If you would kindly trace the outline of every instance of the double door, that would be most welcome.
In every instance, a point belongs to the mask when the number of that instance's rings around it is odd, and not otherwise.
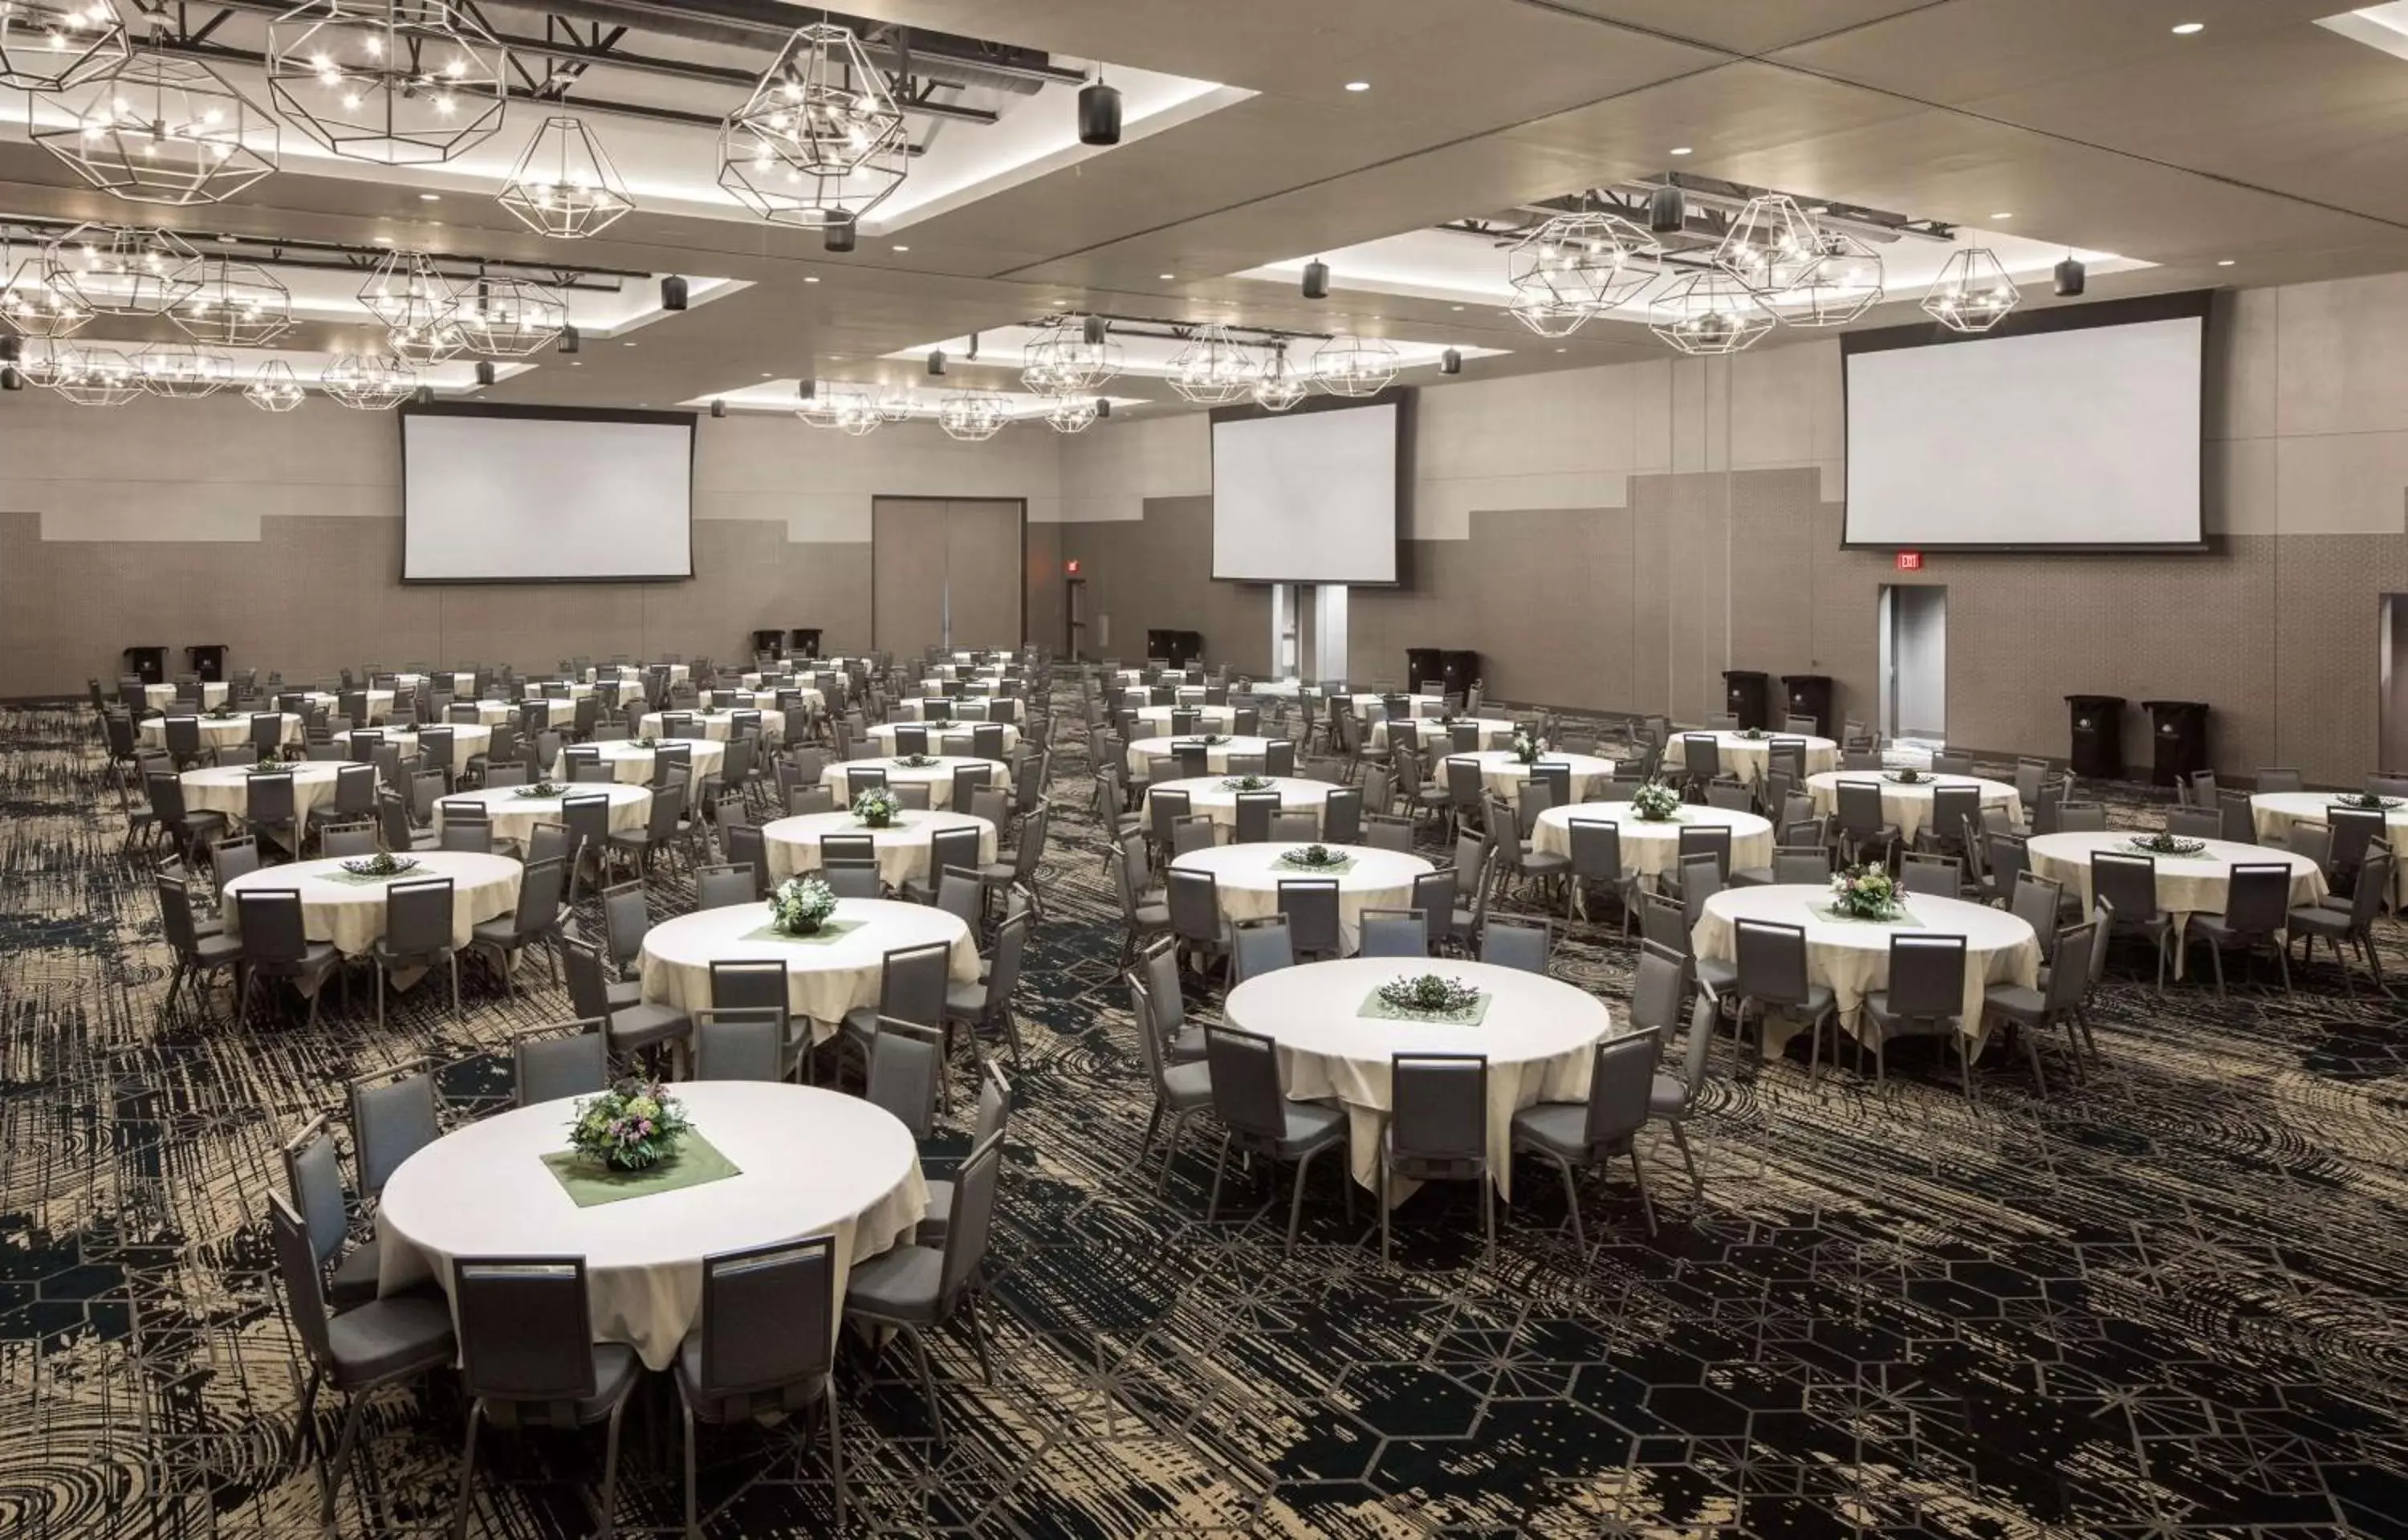
[[[873,639],[877,650],[915,656],[931,645],[950,649],[1017,649],[1023,642],[1025,506],[1019,499],[958,499],[880,497],[873,500]]]

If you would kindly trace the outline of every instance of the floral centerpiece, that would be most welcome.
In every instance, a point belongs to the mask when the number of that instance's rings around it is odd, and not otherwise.
[[[2403,799],[2365,792],[2343,793],[2335,799],[2336,804],[2352,808],[2372,811],[2389,810],[2402,805]]]
[[[1384,982],[1376,990],[1377,998],[1389,1008],[1412,1015],[1440,1017],[1457,1015],[1469,1011],[1479,1001],[1480,990],[1461,980],[1431,972]]]
[[[1899,885],[1885,867],[1869,863],[1838,873],[1831,880],[1831,908],[1839,914],[1865,920],[1894,920],[1902,914]]]
[[[1451,728],[1456,722],[1468,719],[1452,710],[1443,710],[1433,719],[1436,725],[1443,728]]]
[[[652,735],[646,735],[628,741],[633,747],[649,751],[656,749],[665,741],[662,738]]]
[[[571,1145],[580,1157],[599,1166],[615,1171],[641,1171],[677,1155],[680,1141],[694,1129],[681,1104],[661,1084],[630,1077],[599,1096],[578,1101],[570,1129]]]
[[[555,798],[566,795],[567,790],[566,786],[545,780],[514,788],[514,798],[532,799]]]
[[[1548,749],[1548,741],[1525,730],[1517,730],[1511,741],[1511,751],[1518,762],[1526,766],[1534,764]]]
[[[252,775],[285,773],[306,761],[306,751],[298,745],[288,745],[266,750],[249,770]]]
[[[1192,745],[1207,747],[1222,746],[1231,741],[1231,734],[1206,732],[1180,740],[1174,747]]]
[[[1631,798],[1632,808],[1640,819],[1652,822],[1672,821],[1677,817],[1682,804],[1680,795],[1676,788],[1659,780],[1651,780],[1637,787]]]
[[[1319,842],[1314,842],[1285,853],[1280,858],[1283,864],[1305,870],[1318,870],[1345,865],[1352,858],[1348,854]]]
[[[1763,741],[1770,736],[1764,728],[1751,727],[1740,730],[1736,736],[1744,741]]]
[[[2164,831],[2134,837],[2130,842],[2134,849],[2153,856],[2182,856],[2198,855],[2206,849],[2204,841],[2179,837]]]
[[[894,763],[901,767],[918,769],[932,767],[939,764],[940,760],[939,756],[924,753],[915,752],[896,756]]]
[[[1250,792],[1272,789],[1274,783],[1266,776],[1252,774],[1225,778],[1221,783],[1222,788],[1239,792]]]
[[[1887,773],[1886,778],[1894,783],[1903,784],[1917,784],[1931,778],[1928,773],[1911,766],[1899,768]]]
[[[420,864],[415,857],[395,855],[389,852],[380,852],[373,856],[343,860],[341,866],[343,871],[356,876],[376,877],[398,876],[415,869]]]
[[[727,714],[727,708],[714,704],[698,708],[697,714],[708,717],[714,717],[719,715]]]
[[[231,720],[240,714],[231,706],[224,703],[206,710],[201,714],[211,720],[220,721]]]
[[[854,817],[867,827],[875,829],[887,828],[894,824],[902,811],[901,800],[889,787],[880,785],[867,788],[853,799],[851,810]]]
[[[768,901],[772,928],[788,935],[807,936],[815,935],[836,910],[838,897],[825,882],[812,876],[788,879],[773,892]]]

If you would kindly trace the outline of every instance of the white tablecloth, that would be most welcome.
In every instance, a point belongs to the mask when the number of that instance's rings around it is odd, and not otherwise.
[[[449,724],[435,724],[451,727],[453,734],[452,764],[456,770],[466,766],[469,758],[489,750],[493,728],[488,725]],[[382,729],[385,742],[397,748],[405,757],[419,755],[419,734],[413,730]]]
[[[873,767],[884,770],[889,785],[921,783],[930,785],[931,807],[940,809],[951,807],[955,767],[983,765],[989,768],[988,785],[1007,788],[1010,784],[1010,767],[1000,762],[975,757],[935,755],[936,764],[921,767],[905,766],[892,758],[873,758],[841,761],[828,765],[823,772],[822,784],[830,789],[840,805],[849,805],[851,797],[846,770],[848,767]]]
[[[834,914],[838,922],[865,922],[831,940],[796,940],[768,932],[770,918],[767,904],[741,904],[691,914],[653,926],[646,934],[639,959],[642,999],[685,1011],[710,1008],[712,997],[710,966],[712,961],[779,959],[787,963],[790,1013],[811,1020],[816,1040],[829,1039],[847,1010],[880,1002],[885,952],[940,941],[950,944],[950,978],[955,985],[976,982],[979,954],[964,921],[932,906],[894,901],[846,899],[840,901]]]
[[[224,913],[227,934],[238,937],[238,906],[234,895],[245,890],[298,889],[306,936],[312,942],[329,942],[347,957],[366,953],[385,931],[387,890],[393,882],[432,877],[449,878],[454,883],[452,940],[455,946],[466,946],[475,924],[511,914],[517,902],[523,867],[511,857],[460,852],[425,851],[411,853],[419,865],[400,878],[377,880],[354,879],[342,871],[341,858],[311,860],[270,867],[234,878],[225,885]]]
[[[1169,781],[1146,790],[1146,814],[1151,817],[1151,800],[1155,790],[1184,790],[1190,794],[1190,813],[1210,815],[1219,832],[1234,828],[1239,792],[1225,784],[1224,777],[1210,776]],[[1338,788],[1328,783],[1294,777],[1267,777],[1270,784],[1259,789],[1279,791],[1282,812],[1311,810],[1317,820],[1328,793]]]
[[[1227,741],[1207,745],[1206,759],[1208,770],[1214,774],[1226,774],[1231,755],[1265,756],[1271,740],[1256,736],[1227,737]],[[1150,757],[1160,756],[1176,761],[1175,744],[1198,741],[1173,737],[1153,737],[1136,740],[1129,744],[1126,754],[1127,768],[1132,774],[1142,774],[1148,770]]]
[[[1219,846],[1181,855],[1172,862],[1174,868],[1210,872],[1215,879],[1223,915],[1232,922],[1272,915],[1279,912],[1278,884],[1284,880],[1331,879],[1338,882],[1341,952],[1350,957],[1358,950],[1360,917],[1365,909],[1411,909],[1414,879],[1436,870],[1433,862],[1418,856],[1358,845],[1327,847],[1353,857],[1354,867],[1336,875],[1283,865],[1280,856],[1306,846],[1300,842],[1256,842]]]
[[[1282,969],[1246,981],[1228,992],[1223,1015],[1230,1026],[1275,1038],[1287,1095],[1295,1101],[1338,1101],[1350,1115],[1349,1166],[1357,1183],[1376,1192],[1379,1143],[1390,1105],[1392,1055],[1398,1053],[1460,1053],[1486,1055],[1488,1065],[1488,1154],[1492,1178],[1500,1195],[1511,1201],[1511,1122],[1513,1112],[1540,1101],[1584,1101],[1590,1088],[1592,1046],[1614,1030],[1607,1003],[1569,984],[1522,970],[1466,961],[1436,963],[1408,958],[1354,958]],[[1493,997],[1481,1023],[1469,1026],[1369,1017],[1360,1012],[1380,984],[1433,971],[1473,986]],[[1391,1199],[1401,1202],[1418,1184],[1395,1182]]]
[[[749,687],[742,690],[731,691],[725,690],[699,692],[697,698],[701,705],[738,709],[778,710],[778,693],[773,689],[756,691]],[[825,703],[824,693],[815,688],[797,686],[796,690],[803,706],[813,711],[824,711]]]
[[[593,743],[601,761],[610,767],[614,782],[630,784],[645,784],[651,780],[655,756],[654,749],[638,746],[634,740],[604,740]],[[684,745],[690,749],[692,773],[690,791],[704,780],[720,774],[726,751],[723,741],[707,739],[666,739],[662,743]],[[564,781],[569,777],[569,761],[565,751],[555,761],[551,772],[553,780]]]
[[[232,766],[191,770],[181,775],[185,805],[190,812],[218,812],[237,825],[246,818],[251,774],[248,767]],[[333,799],[339,764],[333,762],[304,762],[289,766],[294,777],[294,798],[297,817],[305,821],[313,808]]]
[[[990,705],[990,698],[908,697],[895,702],[895,712],[902,720],[910,722],[927,721],[933,728],[940,724],[927,708],[941,706],[950,725],[957,727],[994,720],[1006,720],[1025,710],[1025,702],[1018,698],[1004,699],[996,698],[996,703],[1007,707],[1002,716],[996,715]]]
[[[941,829],[973,827],[982,832],[980,863],[994,862],[997,845],[996,830],[989,821],[964,813],[906,811],[894,825],[873,830],[863,825],[848,811],[783,817],[762,827],[768,876],[773,883],[818,870],[822,863],[821,839],[827,834],[867,834],[873,838],[881,880],[890,888],[899,888],[908,881],[925,881],[928,877],[932,836]]]
[[[482,802],[490,811],[493,840],[525,848],[537,823],[564,823],[563,796],[537,798],[517,795],[523,787],[504,786],[455,793],[444,800]],[[609,830],[613,834],[640,830],[647,827],[652,799],[651,790],[639,785],[595,784],[569,787],[564,795],[605,795],[610,799]],[[438,832],[445,822],[441,799],[437,801],[432,822]]]
[[[1458,717],[1455,724],[1443,727],[1434,720],[1424,719],[1418,723],[1416,738],[1425,754],[1452,752],[1452,726],[1471,726],[1480,731],[1479,744],[1484,748],[1495,741],[1494,735],[1503,734],[1509,742],[1515,725],[1508,719],[1485,717]],[[1372,750],[1384,749],[1388,741],[1388,723],[1383,719],[1370,724],[1368,743]],[[1425,713],[1426,718],[1436,713]]]
[[[222,719],[196,716],[200,742],[206,749],[250,743],[251,734],[251,720],[248,712]],[[148,718],[139,725],[138,739],[143,747],[165,748],[166,717]],[[285,712],[281,717],[281,741],[288,743],[300,742],[303,732],[302,718]]]
[[[391,715],[396,692],[380,689],[367,689],[351,692],[366,697],[367,714],[365,719],[354,720],[353,727],[363,727],[381,722]],[[341,711],[341,698],[339,694],[318,691],[299,692],[308,706],[322,709],[331,714]]]
[[[566,1149],[574,1098],[497,1114],[466,1125],[411,1155],[391,1177],[379,1202],[380,1294],[392,1295],[432,1279],[449,1290],[453,1259],[494,1255],[580,1256],[586,1261],[589,1307],[596,1342],[626,1343],[652,1371],[668,1367],[686,1333],[699,1323],[704,1258],[821,1234],[836,1236],[838,1310],[851,1265],[909,1239],[926,1212],[928,1195],[914,1140],[898,1118],[858,1097],[776,1083],[690,1082],[671,1087],[695,1128],[740,1173],[721,1181],[579,1208],[540,1157]]]
[[[476,674],[472,671],[451,671],[427,674],[413,672],[398,672],[394,677],[400,689],[414,691],[418,684],[430,680],[439,687],[454,695],[465,696],[472,694],[476,687]]]
[[[606,675],[614,677],[624,683],[641,683],[648,677],[651,668],[642,664],[623,664],[590,668],[585,670],[584,680],[588,684],[599,683]],[[666,676],[671,684],[690,678],[690,666],[683,664],[666,665]]]
[[[1978,1048],[1985,1036],[1983,1007],[1985,989],[1991,984],[2036,985],[2040,955],[2038,938],[2029,924],[2009,913],[1958,900],[1914,893],[1902,898],[1910,920],[1893,924],[1831,918],[1828,885],[1728,888],[1709,899],[1691,938],[1695,954],[1701,958],[1736,963],[1736,921],[1749,919],[1800,926],[1805,931],[1808,977],[1832,988],[1842,1024],[1853,1033],[1858,1029],[1865,995],[1886,987],[1890,936],[1902,931],[1964,935],[1968,943],[1961,1027]],[[1775,1058],[1802,1024],[1770,1014],[1759,1037],[1764,1057]]]
[[[1490,795],[1503,798],[1510,804],[1517,804],[1521,786],[1530,777],[1532,767],[1521,763],[1511,749],[1484,751],[1473,756],[1481,762],[1484,789]],[[1600,756],[1550,752],[1541,756],[1542,763],[1567,765],[1570,769],[1570,796],[1577,802],[1596,796],[1613,776],[1613,761]]]
[[[1889,778],[1893,772],[1854,771],[1824,771],[1809,775],[1806,786],[1818,815],[1836,816],[1839,798],[1838,787],[1842,781],[1879,781],[1885,821],[1897,826],[1903,840],[1913,842],[1929,820],[1936,787],[1977,787],[1983,809],[2004,808],[2017,827],[2025,821],[2018,790],[2011,784],[1958,774],[1933,775],[1927,772],[1914,784],[1900,784]]]
[[[1767,766],[1769,750],[1774,737],[1796,738],[1804,742],[1803,769],[1811,776],[1838,768],[1838,746],[1835,741],[1815,736],[1779,734],[1751,741],[1734,730],[1711,733],[1719,742],[1719,759],[1722,771],[1751,786],[1761,781]],[[1668,771],[1686,770],[1684,734],[1675,731],[1666,747],[1662,764]]]
[[[147,708],[165,712],[173,708],[178,698],[178,686],[168,684],[150,684],[142,686],[144,701]],[[208,708],[222,705],[229,699],[230,685],[222,682],[203,682],[199,686],[201,707]]]
[[[694,727],[701,736],[724,742],[729,738],[735,716],[725,712],[713,714],[696,712]],[[773,709],[760,712],[761,737],[773,743],[783,740],[786,728],[785,713]],[[640,736],[657,736],[664,732],[662,712],[649,712],[641,718],[638,730]]]
[[[944,738],[949,734],[958,737],[967,744],[970,741],[973,727],[986,724],[957,723],[939,726],[932,724],[924,727],[930,753],[938,752]],[[867,736],[882,755],[893,755],[896,725],[882,723],[869,726]],[[1017,725],[1000,724],[1002,735],[1002,753],[1009,754],[1018,749],[1021,735]]]
[[[1385,696],[1377,692],[1357,692],[1342,698],[1350,702],[1353,712],[1367,719],[1384,712]],[[1412,694],[1406,697],[1411,715],[1417,718],[1436,716],[1443,710],[1444,702],[1441,694]]]
[[[1135,708],[1134,714],[1141,729],[1151,735],[1168,735],[1172,733],[1172,713],[1174,710],[1192,711],[1197,717],[1197,730],[1223,733],[1230,732],[1235,720],[1234,709],[1226,706],[1202,706],[1174,707],[1147,705]]]
[[[1572,820],[1601,820],[1617,825],[1625,874],[1650,877],[1678,871],[1679,832],[1683,828],[1723,827],[1731,829],[1731,865],[1733,869],[1770,868],[1776,841],[1770,821],[1755,813],[1684,804],[1674,821],[1656,822],[1638,817],[1629,802],[1588,802],[1549,808],[1539,814],[1531,838],[1536,851],[1570,856]]]
[[[2177,944],[2174,972],[2181,977],[2187,958],[2179,943],[2192,913],[2224,913],[2228,900],[2231,869],[2238,864],[2286,864],[2292,872],[2289,903],[2294,908],[2314,902],[2329,891],[2324,874],[2312,859],[2281,849],[2220,841],[2207,841],[2201,853],[2193,856],[2154,856],[2157,905],[2172,921]],[[2098,850],[2136,856],[2149,854],[2134,848],[2130,842],[2140,830],[2064,832],[2032,837],[2027,843],[2028,863],[2033,873],[2058,882],[2089,910],[2092,899],[2090,857]]]
[[[2328,824],[2335,794],[2323,792],[2261,793],[2251,797],[2253,822],[2260,841],[2286,840],[2290,828],[2297,823]],[[2395,851],[2408,856],[2408,800],[2385,811],[2386,835]],[[2386,897],[2394,910],[2408,910],[2408,859],[2395,858],[2392,868],[2392,892]]]
[[[532,698],[523,702],[483,700],[477,703],[480,722],[488,726],[520,721],[524,707],[531,704],[543,706],[547,727],[563,727],[574,723],[578,702],[572,698]]]

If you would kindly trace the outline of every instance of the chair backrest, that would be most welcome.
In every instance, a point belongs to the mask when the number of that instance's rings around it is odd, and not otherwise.
[[[1157,845],[1170,846],[1175,820],[1187,816],[1192,813],[1192,798],[1185,788],[1157,788],[1148,791],[1146,800],[1153,836]]]
[[[1216,878],[1210,872],[1172,866],[1165,874],[1172,933],[1184,943],[1202,943],[1217,949],[1222,940],[1223,929]]]
[[[452,944],[454,882],[449,877],[430,877],[392,882],[385,886],[386,918],[383,950],[402,957],[424,957],[449,950]]]
[[[1240,982],[1295,964],[1295,945],[1291,923],[1285,914],[1277,914],[1239,921],[1232,929],[1234,980]]]
[[[308,946],[299,890],[246,887],[236,892],[236,914],[243,939],[245,961],[253,969],[267,970],[274,976],[284,976],[306,957]]]
[[[316,1265],[322,1268],[341,1251],[345,1238],[347,1216],[338,1159],[325,1116],[313,1117],[281,1151],[293,1205],[302,1221]]]
[[[332,1363],[329,1321],[325,1304],[322,1261],[312,1248],[312,1231],[280,1194],[269,1193],[268,1202],[273,1244],[289,1317],[312,1363],[323,1367]]]
[[[1271,839],[1271,819],[1281,809],[1282,794],[1275,790],[1256,792],[1240,792],[1236,795],[1233,837],[1236,842],[1263,842]]]
[[[1899,872],[1903,887],[1909,892],[1953,898],[1957,896],[1963,885],[1962,869],[1956,856],[1921,852],[1908,852],[1901,857]]]
[[[1876,781],[1842,779],[1836,784],[1836,812],[1839,828],[1851,832],[1871,832],[1885,827],[1888,821],[1883,805],[1880,783]]]
[[[2326,809],[2326,820],[2331,831],[2329,868],[2332,875],[2345,877],[2359,865],[2372,841],[2386,838],[2386,813],[2336,804]]]
[[[2389,895],[2391,874],[2396,858],[2388,843],[2379,842],[2372,846],[2358,868],[2351,895],[2352,928],[2360,935],[2365,935]]]
[[[754,1007],[716,1008],[691,1012],[695,1050],[695,1077],[701,1080],[781,1081],[785,1012],[781,1008]]]
[[[1650,1116],[1655,1075],[1661,1050],[1662,1033],[1656,1029],[1647,1029],[1601,1041],[1595,1047],[1584,1136],[1593,1159],[1613,1149],[1642,1128]]]
[[[2062,885],[2024,869],[2015,872],[2009,893],[2009,912],[2031,925],[2045,953],[2049,950],[2062,900]]]
[[[509,1403],[573,1403],[592,1397],[596,1389],[584,1260],[574,1257],[463,1257],[452,1262],[452,1302],[458,1332],[463,1387],[472,1397]]]
[[[634,962],[639,955],[643,941],[650,928],[649,904],[644,885],[639,879],[607,888],[602,893],[606,942],[612,960],[623,968]]]
[[[1795,1005],[1806,1000],[1809,985],[1805,934],[1801,926],[1742,917],[1735,922],[1737,989],[1741,995],[1776,1005]]]
[[[2102,803],[2062,801],[2055,804],[2056,832],[2100,832],[2106,828],[2106,811]]]
[[[360,1193],[371,1197],[380,1194],[389,1177],[409,1156],[439,1137],[437,1097],[432,1074],[422,1064],[399,1070],[387,1070],[351,1080],[347,1087]]]
[[[1487,1058],[1481,1054],[1404,1054],[1391,1056],[1391,1110],[1387,1133],[1395,1156],[1416,1162],[1440,1162],[1469,1167],[1485,1160],[1487,1116]]]
[[[1685,953],[1643,939],[1631,995],[1630,1015],[1634,1024],[1642,1029],[1660,1029],[1669,1032],[1678,1023],[1682,1001],[1689,993],[1692,960]]]
[[[735,906],[754,901],[758,893],[757,868],[751,862],[731,862],[701,868],[696,873],[697,911]],[[724,837],[748,826],[730,826],[723,830]],[[759,839],[758,829],[752,830],[756,843]]]
[[[513,1037],[514,1105],[523,1106],[572,1097],[598,1094],[609,1085],[608,1049],[604,1019],[593,1016],[532,1029]]]
[[[879,1011],[881,1015],[934,1027],[940,1023],[948,992],[951,943],[942,941],[887,950],[883,955]]]
[[[2221,809],[2212,806],[2195,806],[2170,809],[2166,814],[2165,832],[2182,838],[2214,840],[2222,837],[2224,826]]]
[[[2113,903],[2120,918],[2127,922],[2143,922],[2154,919],[2157,914],[2155,858],[2149,855],[2097,850],[2089,856],[2093,893]]]
[[[1282,878],[1277,885],[1277,912],[1288,920],[1295,948],[1307,953],[1335,954],[1340,946],[1340,882],[1334,878]]]
[[[1784,843],[1776,847],[1773,854],[1773,881],[1780,885],[1819,885],[1827,882],[1830,874],[1830,859],[1828,848],[1820,844],[1796,844]]]
[[[1284,1101],[1272,1038],[1221,1025],[1207,1024],[1204,1029],[1214,1114],[1234,1131],[1260,1143],[1283,1140],[1286,1129]]]
[[[1490,914],[1482,928],[1480,961],[1541,974],[1546,974],[1551,943],[1551,924],[1543,919]]]
[[[836,1280],[838,1267],[835,1236],[824,1235],[708,1257],[703,1262],[696,1392],[703,1401],[723,1403],[719,1420],[728,1420],[747,1410],[752,1397],[829,1374],[834,1363]]]
[[[1937,1019],[1962,1014],[1966,966],[1966,938],[1960,935],[1942,935],[1921,932],[1896,932],[1890,937],[1887,994],[1889,1008],[1894,1015],[1918,1019]]]
[[[936,1026],[881,1015],[870,1044],[865,1095],[870,1102],[896,1115],[918,1139],[926,1137],[933,1130],[939,1088],[943,1075],[944,1042],[942,1030]]]
[[[2265,937],[2286,928],[2292,870],[2287,862],[2237,862],[2230,870],[2224,922],[2229,928],[2247,936]]]
[[[988,1250],[1001,1168],[1001,1132],[982,1138],[955,1171],[939,1275],[939,1301],[940,1310],[976,1281]]]
[[[1369,957],[1426,957],[1429,948],[1429,915],[1423,910],[1415,908],[1403,910],[1366,909],[1359,914],[1358,956]]]

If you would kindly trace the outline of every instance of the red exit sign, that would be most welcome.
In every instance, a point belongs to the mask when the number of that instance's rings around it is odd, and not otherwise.
[[[1078,575],[1081,570],[1081,562],[1077,559],[1069,559],[1065,562],[1065,570],[1068,575]]]
[[[1924,561],[1923,552],[1915,551],[1902,551],[1896,552],[1895,560],[1896,569],[1901,571],[1918,571],[1923,569]]]

